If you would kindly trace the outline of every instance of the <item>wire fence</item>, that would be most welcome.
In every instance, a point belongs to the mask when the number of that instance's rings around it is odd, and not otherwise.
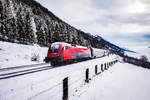
[[[36,99],[44,96],[40,96],[47,92],[48,96],[47,98],[50,98],[52,100],[67,100],[71,99],[72,96],[78,96],[78,97],[83,95],[87,90],[82,89],[87,85],[85,84],[88,84],[91,79],[100,74],[106,70],[107,70],[111,67],[117,62],[118,62],[118,60],[114,60],[114,61],[107,62],[99,65],[96,65],[92,67],[93,68],[93,72],[91,71],[90,73],[89,69],[91,68],[88,68],[85,70],[85,67],[83,72],[83,69],[79,71],[79,70],[74,71],[72,74],[73,75],[67,75],[70,77],[65,77],[62,82],[62,80],[61,79],[60,83],[54,85],[49,88],[45,89],[46,90],[41,91],[28,99],[29,100],[36,100]],[[89,78],[89,74],[91,74],[90,76]],[[65,80],[66,82],[63,81]]]
[[[85,88],[93,78],[107,70],[115,64],[115,63],[119,61],[115,59],[111,59],[113,60],[103,63],[105,62],[101,62],[98,64],[93,65],[95,66],[86,67],[86,65],[82,67],[81,67],[80,71],[78,68],[73,69],[75,70],[70,70],[63,72],[59,73],[55,73],[55,77],[53,76],[47,76],[43,79],[39,81],[39,80],[33,82],[32,84],[34,85],[33,88],[34,88],[33,91],[35,93],[30,94],[27,98],[27,100],[63,100],[71,100],[71,98],[76,96],[79,97],[83,95],[87,91]],[[17,88],[18,90],[22,90],[28,87],[28,91],[30,87],[31,88],[33,87],[28,83],[25,85]],[[62,76],[60,77],[56,77],[61,75],[64,74],[65,74],[66,77]],[[20,94],[19,91],[15,91],[15,94]],[[8,92],[7,90],[6,93]],[[32,92],[31,90],[30,92]],[[70,74],[67,74],[68,73]]]

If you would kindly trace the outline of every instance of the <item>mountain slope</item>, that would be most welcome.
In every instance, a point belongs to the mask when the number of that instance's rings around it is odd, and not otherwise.
[[[0,28],[3,30],[0,30],[0,40],[3,41],[15,42],[25,44],[34,44],[36,43],[42,46],[48,46],[50,42],[51,43],[59,41],[63,41],[65,42],[72,43],[80,45],[87,45],[87,43],[91,43],[92,42],[92,38],[87,34],[86,34],[82,31],[77,29],[70,25],[60,19],[47,9],[42,6],[37,2],[33,0],[0,0],[0,13],[0,20],[1,18],[0,24]]]

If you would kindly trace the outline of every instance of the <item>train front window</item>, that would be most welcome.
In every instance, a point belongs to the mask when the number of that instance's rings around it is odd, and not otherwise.
[[[59,46],[59,44],[53,44],[55,45],[51,45],[50,50],[49,48],[50,52],[58,52]]]
[[[66,50],[70,47],[66,46],[65,46],[61,49],[64,50]]]

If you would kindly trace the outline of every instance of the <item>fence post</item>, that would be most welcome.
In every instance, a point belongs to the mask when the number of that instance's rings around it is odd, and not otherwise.
[[[97,75],[98,74],[97,69],[97,65],[95,65],[95,75]]]
[[[86,77],[85,82],[89,83],[89,68],[87,68],[86,71]]]
[[[109,66],[109,63],[108,61],[106,69],[107,68],[108,70]]]
[[[113,60],[111,63],[111,66],[113,66]]]
[[[101,70],[103,73],[103,64],[101,64]]]
[[[63,81],[63,100],[68,100],[68,77],[66,77]]]
[[[104,69],[107,70],[107,69],[106,66],[107,68],[107,63],[105,63]]]

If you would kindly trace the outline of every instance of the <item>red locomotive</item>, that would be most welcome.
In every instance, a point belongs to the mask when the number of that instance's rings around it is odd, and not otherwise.
[[[81,46],[77,46],[62,42],[54,42],[56,43],[52,43],[49,48],[48,51],[47,58],[46,56],[44,60],[46,63],[51,62],[51,66],[52,65],[54,66],[63,62],[68,62],[82,59],[86,59],[93,58],[97,57],[104,56],[104,50],[92,48],[89,48]]]

